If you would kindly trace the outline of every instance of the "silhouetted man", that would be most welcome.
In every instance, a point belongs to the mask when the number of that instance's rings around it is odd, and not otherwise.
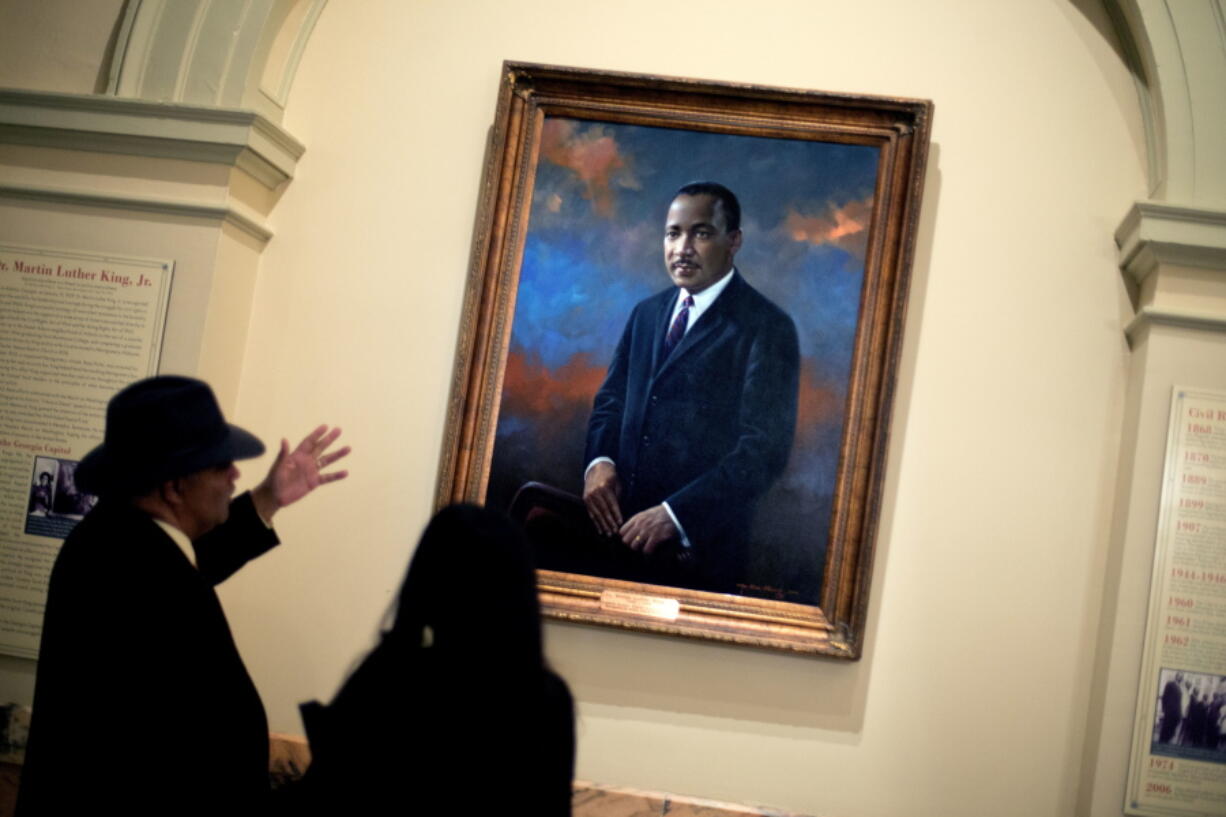
[[[257,810],[268,793],[268,727],[262,702],[238,652],[213,586],[279,542],[269,522],[277,511],[347,472],[320,473],[349,450],[327,451],[341,431],[320,425],[291,452],[285,439],[267,477],[254,490],[231,500],[239,473],[233,462],[262,454],[265,446],[249,432],[225,422],[211,389],[199,380],[163,375],[138,382],[117,393],[108,404],[104,442],[84,457],[75,474],[79,488],[102,498],[66,538],[51,574],[36,681],[30,737],[17,808],[19,816],[88,814],[109,811],[127,815],[242,814]]]

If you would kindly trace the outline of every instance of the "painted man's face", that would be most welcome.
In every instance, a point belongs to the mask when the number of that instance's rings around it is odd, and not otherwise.
[[[677,196],[668,210],[664,240],[664,252],[666,268],[671,279],[676,286],[683,287],[691,294],[701,292],[724,276],[732,268],[734,256],[741,244],[741,230],[728,231],[722,204],[717,197],[706,194]]]

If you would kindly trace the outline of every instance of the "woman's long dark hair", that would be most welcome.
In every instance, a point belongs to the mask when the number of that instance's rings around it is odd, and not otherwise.
[[[385,638],[404,648],[427,646],[461,660],[510,662],[522,669],[544,668],[540,615],[531,549],[521,531],[502,514],[476,505],[452,505],[441,510],[429,523],[414,554],[401,589],[393,625]]]
[[[381,814],[398,798],[411,797],[412,810],[427,814],[448,812],[475,767],[480,767],[484,786],[469,796],[476,812],[494,811],[509,798],[521,800],[534,814],[569,816],[575,751],[573,701],[565,682],[545,665],[531,550],[520,531],[502,514],[472,505],[456,505],[440,510],[427,527],[411,560],[382,643],[366,656],[328,706],[308,705],[302,710],[314,758],[296,800],[304,814]]]

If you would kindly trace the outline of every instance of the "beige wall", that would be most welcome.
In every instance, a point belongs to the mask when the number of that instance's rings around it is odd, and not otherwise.
[[[721,2],[681,7],[632,0],[611,6],[534,0],[523,3],[332,0],[318,21],[289,100],[283,126],[309,148],[269,221],[277,236],[262,254],[235,418],[267,439],[298,435],[320,420],[341,424],[354,447],[352,478],[278,519],[286,545],[251,566],[222,589],[233,628],[277,730],[300,731],[295,706],[304,699],[329,696],[375,633],[431,506],[482,159],[503,58],[796,87],[931,98],[937,111],[890,453],[865,656],[858,664],[816,660],[572,626],[549,625],[548,652],[579,698],[579,775],[586,779],[832,815],[1056,815],[1073,813],[1081,771],[1129,361],[1121,326],[1130,314],[1111,234],[1132,201],[1146,195],[1144,148],[1136,92],[1095,11],[1092,21],[1066,2]],[[1097,814],[1119,813],[1108,792],[1095,803]],[[165,236],[150,235],[148,255],[159,255]],[[248,481],[268,463],[247,465]]]
[[[1130,79],[1096,29],[1063,3],[892,3],[871,12],[851,4],[725,3],[682,11],[644,2],[606,8],[568,3],[331,3],[321,17],[297,78],[284,123],[309,149],[271,221],[278,235],[264,254],[239,402],[239,418],[267,433],[301,429],[320,418],[343,424],[356,447],[353,481],[281,523],[290,547],[246,572],[227,593],[234,623],[277,728],[294,728],[294,702],[330,692],[373,631],[429,510],[486,130],[492,119],[499,65],[505,58],[791,86],[927,97],[936,100],[934,146],[919,244],[866,658],[849,665],[566,626],[549,627],[550,653],[580,698],[580,776],[591,779],[831,814],[1068,814],[1076,791],[1101,570],[1105,557],[1127,356],[1120,328],[1126,310],[1110,232],[1144,185],[1137,107]]]

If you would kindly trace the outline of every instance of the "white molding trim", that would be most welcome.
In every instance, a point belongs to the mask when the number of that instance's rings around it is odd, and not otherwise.
[[[1118,247],[1121,268],[1139,284],[1162,263],[1226,271],[1226,211],[1167,204],[1149,201],[1139,201],[1134,204],[1115,232],[1115,240]]]
[[[239,167],[272,191],[290,180],[305,147],[285,130],[254,111],[144,101],[104,96],[0,89],[0,142],[216,163]]]
[[[252,108],[274,120],[281,120],[303,51],[327,0],[127,0],[109,75],[108,94],[121,97],[237,108]]]
[[[289,94],[305,49],[327,0],[298,0],[289,11],[285,23],[276,37],[255,88],[261,96],[283,111],[288,104]],[[284,39],[288,39],[289,43],[282,54],[282,49],[276,47]]]
[[[1145,306],[1140,309],[1125,328],[1125,334],[1130,344],[1134,342],[1135,336],[1142,328],[1156,325],[1226,333],[1226,314],[1163,307]]]
[[[1141,105],[1152,104],[1155,115],[1154,141],[1162,167],[1151,195],[1172,200],[1218,204],[1226,200],[1226,164],[1221,146],[1226,142],[1226,116],[1221,116],[1221,90],[1226,71],[1226,4],[1221,0],[1107,0],[1109,13],[1125,22],[1145,73]]]
[[[1131,74],[1140,104],[1140,109],[1145,136],[1148,182],[1148,194],[1153,197],[1163,186],[1166,180],[1167,167],[1165,151],[1165,135],[1160,95],[1150,87],[1156,68],[1138,46],[1138,36],[1144,36],[1144,28],[1138,20],[1135,5],[1124,0],[1104,0],[1105,9],[1119,39],[1122,57]]]
[[[229,224],[266,244],[274,235],[246,208],[234,201],[225,206],[186,200],[150,196],[122,195],[85,190],[28,185],[0,184],[0,199],[6,198],[62,205],[71,205],[141,212]]]

